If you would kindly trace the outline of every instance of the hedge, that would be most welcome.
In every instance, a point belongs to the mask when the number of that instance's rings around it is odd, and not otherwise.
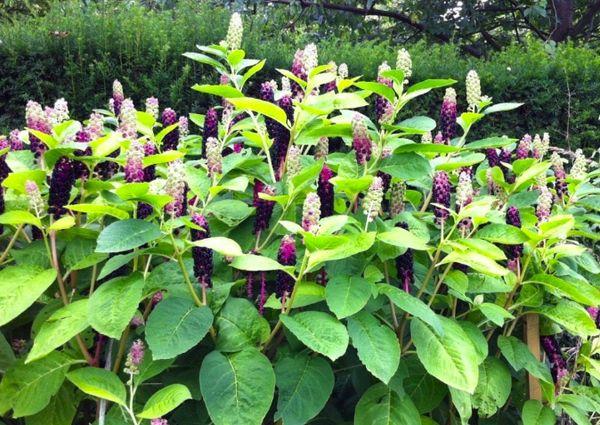
[[[15,24],[3,23],[0,28],[0,131],[6,132],[23,120],[25,102],[31,98],[48,103],[59,97],[66,97],[77,115],[107,101],[113,81],[116,77],[123,82],[127,95],[137,103],[148,93],[154,93],[163,103],[183,112],[204,112],[209,99],[189,89],[195,82],[215,82],[216,76],[208,69],[183,57],[182,53],[225,34],[230,11],[201,2],[182,0],[177,8],[167,11],[152,11],[139,6],[84,6],[79,2],[60,2],[43,17],[21,19]],[[453,45],[427,45],[423,43],[407,46],[414,60],[414,80],[443,76],[456,79],[460,87],[468,70],[474,67],[479,72],[485,93],[498,101],[518,101],[526,103],[520,110],[511,113],[501,122],[492,119],[480,129],[482,135],[549,131],[556,146],[594,148],[600,135],[598,116],[600,109],[600,57],[595,50],[565,44],[549,54],[542,45],[532,42],[525,47],[515,46],[482,60],[466,57]],[[384,42],[357,40],[345,33],[330,39],[316,39],[314,34],[299,34],[278,27],[279,18],[275,11],[273,19],[266,23],[261,16],[247,15],[244,45],[249,57],[266,57],[267,65],[262,72],[264,79],[277,78],[276,68],[289,67],[295,49],[311,41],[318,42],[321,64],[331,60],[347,63],[351,74],[374,78],[378,64],[385,59],[393,63],[397,46]],[[435,113],[441,99],[429,97],[427,103],[419,103],[406,113]]]

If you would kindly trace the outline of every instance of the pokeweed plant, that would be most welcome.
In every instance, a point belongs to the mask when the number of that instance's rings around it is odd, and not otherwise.
[[[412,83],[410,55],[400,49],[395,67],[382,63],[375,82],[349,76],[346,65],[319,65],[316,45],[296,51],[290,71],[281,69],[282,81],[252,82],[266,62],[244,57],[241,18],[234,14],[226,40],[185,55],[215,69],[220,76],[216,84],[193,86],[198,91],[221,99],[203,115],[180,116],[151,97],[139,111],[116,80],[108,109],[95,110],[85,123],[71,119],[64,98],[45,108],[33,101],[27,104],[26,127],[0,140],[2,248],[0,278],[0,412],[7,424],[257,424],[266,423],[447,424],[486,419],[486,423],[552,424],[560,420],[591,424],[600,409],[598,342],[599,265],[585,241],[597,241],[598,171],[587,172],[590,163],[579,151],[571,158],[552,148],[547,135],[468,140],[471,128],[490,114],[520,107],[519,103],[495,103],[483,95],[476,71],[467,74],[466,108],[459,114],[458,97],[447,78]],[[403,107],[410,101],[445,87],[439,121],[423,116],[403,117]],[[200,134],[190,134],[188,118]]]

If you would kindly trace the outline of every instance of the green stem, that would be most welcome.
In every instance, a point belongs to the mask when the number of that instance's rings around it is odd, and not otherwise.
[[[23,225],[19,225],[16,229],[14,234],[12,238],[10,240],[6,248],[0,257],[0,263],[2,263],[8,255],[18,236],[20,232]]]

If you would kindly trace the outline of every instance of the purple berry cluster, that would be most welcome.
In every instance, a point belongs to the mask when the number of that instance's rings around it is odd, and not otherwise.
[[[211,249],[203,247],[192,247],[192,255],[194,263],[194,275],[200,285],[208,287],[212,286],[213,257],[213,253]],[[203,229],[194,229],[192,228],[190,232],[192,241],[199,241],[210,237],[210,231],[208,223],[205,217],[202,215],[194,213],[191,217],[191,221]]]

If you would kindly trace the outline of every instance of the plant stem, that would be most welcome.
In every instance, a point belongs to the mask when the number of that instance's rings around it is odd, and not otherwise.
[[[23,226],[21,223],[16,229],[14,234],[10,240],[6,248],[0,257],[0,263],[2,263],[6,257],[7,257],[19,234]]]

